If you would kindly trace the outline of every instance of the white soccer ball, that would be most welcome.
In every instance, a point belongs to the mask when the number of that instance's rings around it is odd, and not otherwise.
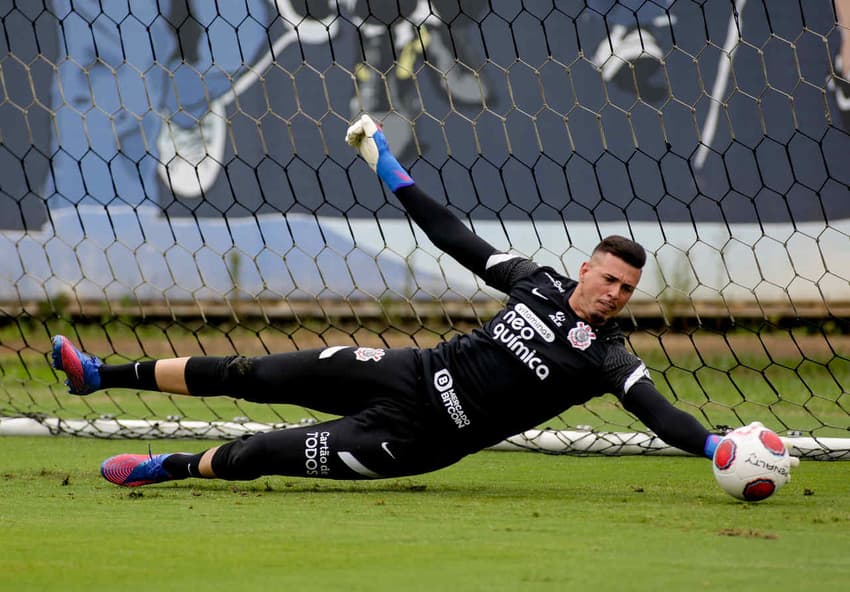
[[[713,457],[713,472],[718,483],[726,492],[737,499],[754,502],[767,499],[787,483],[790,479],[790,470],[797,459],[790,456],[783,442],[778,435],[757,421],[728,433],[718,444]]]

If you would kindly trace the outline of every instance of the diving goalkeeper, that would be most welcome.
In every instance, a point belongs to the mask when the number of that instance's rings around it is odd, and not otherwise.
[[[451,465],[465,456],[536,426],[571,407],[609,393],[667,443],[691,453],[711,457],[719,439],[687,412],[676,409],[655,387],[642,360],[626,349],[624,336],[614,319],[632,297],[647,255],[639,243],[616,235],[601,240],[574,280],[522,257],[500,251],[473,233],[446,208],[425,194],[394,157],[381,130],[366,114],[349,127],[345,140],[354,146],[436,246],[509,297],[505,307],[481,327],[429,349],[340,346],[255,357],[185,357],[106,366],[97,357],[81,352],[64,336],[53,337],[52,365],[67,374],[71,394],[84,395],[104,388],[128,388],[203,397],[227,395],[258,403],[299,405],[340,417],[324,423],[255,434],[194,454],[122,454],[103,461],[101,474],[112,483],[130,487],[192,477],[249,480],[268,475],[355,479],[393,477],[425,473]]]

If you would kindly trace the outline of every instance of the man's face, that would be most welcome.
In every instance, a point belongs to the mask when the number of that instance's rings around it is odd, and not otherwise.
[[[579,316],[593,325],[600,325],[618,314],[630,299],[641,277],[641,270],[630,265],[611,253],[601,252],[592,256],[590,260],[582,264],[578,279],[579,283],[569,301],[570,305]]]

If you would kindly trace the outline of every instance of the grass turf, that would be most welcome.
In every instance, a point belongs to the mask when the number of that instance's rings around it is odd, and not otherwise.
[[[850,464],[805,462],[796,470],[793,481],[769,501],[746,505],[726,496],[714,483],[707,460],[692,458],[583,458],[495,452],[479,453],[444,471],[409,479],[353,483],[272,477],[246,483],[192,480],[127,490],[102,481],[96,469],[104,457],[123,451],[145,452],[146,443],[63,438],[1,438],[0,447],[0,590],[94,590],[115,587],[127,590],[255,590],[263,588],[325,590],[561,590],[570,589],[653,590],[698,589],[711,590],[790,589],[845,590],[850,574],[845,552],[849,523]],[[209,444],[201,442],[152,442],[153,450],[201,450]]]

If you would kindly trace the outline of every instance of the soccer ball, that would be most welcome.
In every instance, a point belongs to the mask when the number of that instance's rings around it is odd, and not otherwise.
[[[713,457],[713,470],[715,478],[724,491],[738,499],[752,502],[764,500],[771,496],[790,480],[790,470],[796,459],[790,456],[783,442],[778,435],[758,422],[730,431],[719,443]]]

